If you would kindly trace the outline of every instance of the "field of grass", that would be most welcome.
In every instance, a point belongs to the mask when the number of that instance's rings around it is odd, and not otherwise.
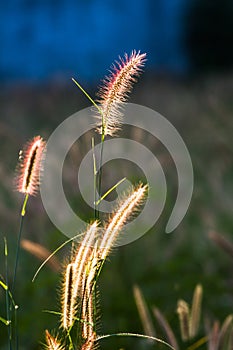
[[[150,311],[153,305],[158,307],[165,315],[180,342],[180,349],[187,349],[190,344],[181,342],[178,318],[176,311],[178,298],[191,303],[194,288],[199,282],[204,288],[200,331],[195,341],[205,335],[207,324],[212,325],[217,320],[221,323],[233,311],[233,278],[232,274],[233,254],[231,246],[233,227],[232,213],[233,203],[233,152],[232,143],[233,121],[233,74],[224,76],[212,76],[181,81],[157,76],[152,77],[144,76],[135,88],[130,101],[150,107],[165,116],[176,128],[188,147],[193,164],[194,174],[194,190],[191,204],[187,213],[179,227],[172,234],[165,234],[165,227],[176,197],[177,179],[175,167],[166,149],[150,135],[142,134],[132,136],[151,149],[160,161],[167,178],[168,190],[166,206],[162,215],[154,227],[143,237],[131,244],[115,249],[104,267],[99,283],[100,297],[100,316],[99,333],[135,332],[144,333],[143,325],[138,313],[133,295],[133,287],[136,283],[140,287]],[[47,139],[53,130],[68,116],[90,104],[73,83],[66,84],[55,82],[46,85],[32,86],[25,84],[12,87],[2,87],[0,94],[0,137],[1,141],[0,158],[0,274],[4,277],[4,237],[7,238],[9,251],[8,264],[13,266],[22,199],[21,195],[14,191],[12,185],[20,148],[29,139],[38,134]],[[43,269],[34,283],[30,282],[40,263],[36,257],[22,249],[20,256],[19,269],[16,286],[19,308],[19,328],[21,348],[29,350],[38,349],[44,338],[44,330],[56,328],[58,320],[56,316],[43,311],[59,309],[58,291],[60,284],[60,274],[47,266]],[[49,220],[38,195],[29,200],[23,233],[23,238],[41,244],[52,252],[66,239]],[[77,166],[90,145],[86,137],[72,149],[66,163],[65,178],[66,193],[73,208],[85,217],[89,215],[88,209],[83,209],[79,195],[75,195]],[[141,349],[158,348],[165,349],[165,345],[154,345],[138,339],[110,338],[100,342],[101,349]],[[114,184],[115,179],[125,176],[140,178],[140,172],[133,170],[131,165],[118,166],[113,164],[112,168],[103,179],[106,188]],[[6,349],[7,330],[5,326],[0,324],[0,349]],[[0,316],[5,316],[5,299],[4,292],[0,290]],[[57,254],[58,263],[62,263],[69,249],[65,248]],[[165,340],[165,336],[157,322],[153,320],[157,335]],[[226,239],[225,246],[221,245],[222,235]],[[207,345],[203,344],[199,349],[207,349]],[[94,94],[95,89],[90,88],[89,92]]]

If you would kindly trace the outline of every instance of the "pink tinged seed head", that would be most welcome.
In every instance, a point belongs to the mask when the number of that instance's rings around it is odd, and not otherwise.
[[[98,117],[99,121],[97,125],[97,131],[102,134],[107,135],[112,135],[116,133],[120,128],[122,120],[122,109],[123,105],[126,101],[131,90],[133,85],[137,80],[136,78],[139,76],[145,63],[146,57],[145,53],[141,54],[139,50],[137,53],[134,49],[129,57],[126,53],[124,58],[119,57],[119,61],[116,61],[112,68],[109,75],[104,79],[103,84],[98,93],[100,108],[102,112]]]
[[[16,184],[16,190],[22,193],[30,195],[36,195],[38,190],[39,184],[39,180],[40,172],[42,169],[42,163],[45,152],[46,142],[39,136],[37,136],[27,143],[22,152],[20,152],[20,162],[17,169]]]

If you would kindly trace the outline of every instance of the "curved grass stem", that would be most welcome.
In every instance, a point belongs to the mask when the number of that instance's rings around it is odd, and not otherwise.
[[[134,337],[141,338],[149,340],[152,340],[160,343],[165,345],[171,349],[173,350],[177,350],[175,348],[168,343],[159,338],[145,335],[141,334],[133,333],[117,333],[115,334],[110,334],[99,336],[97,337],[97,341],[100,340],[107,338],[114,337],[114,336],[118,337],[122,336],[129,337]]]

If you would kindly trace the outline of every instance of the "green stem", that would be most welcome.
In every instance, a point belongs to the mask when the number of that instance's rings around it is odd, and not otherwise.
[[[16,252],[15,262],[13,279],[12,286],[12,295],[14,295],[14,292],[16,281],[17,272],[19,259],[20,250],[20,246],[22,233],[24,219],[26,212],[26,208],[29,196],[28,193],[25,196],[24,201],[22,206],[20,222],[18,237],[17,241]],[[15,305],[15,347],[17,350],[19,346],[18,341],[18,334],[17,315],[17,305]]]
[[[24,218],[25,217],[21,215],[20,222],[20,224],[18,236],[16,250],[16,254],[15,263],[13,279],[12,286],[12,294],[14,294],[14,291],[16,280],[17,271],[19,259],[20,245],[21,240],[22,232]]]
[[[9,292],[8,273],[8,262],[7,257],[8,259],[8,255],[7,242],[5,237],[4,240],[4,246],[5,264],[5,276],[7,289],[6,290],[6,307],[7,321],[9,321],[8,332],[8,346],[9,350],[12,350],[12,327],[10,311]]]
[[[25,197],[22,208],[21,212],[21,216],[25,216],[26,212],[26,207],[29,196],[28,192],[25,196]]]
[[[102,195],[100,199],[99,197],[99,200],[95,203],[98,205],[102,200],[108,196],[108,194],[109,194],[115,189],[123,182],[127,179],[126,178],[125,176],[124,178],[120,180],[113,186],[107,191],[103,194],[103,197]]]
[[[20,245],[22,233],[23,223],[24,219],[24,215],[21,215],[19,232],[18,237],[16,251],[16,255],[14,271],[12,287],[12,295],[14,295],[14,292],[16,280],[17,270],[18,266],[20,249]],[[15,314],[15,320],[14,324],[15,330],[15,349],[18,349],[18,334],[17,315],[17,305],[15,305],[15,310],[14,308]],[[25,208],[24,209],[25,211]],[[22,211],[23,213],[23,210]]]
[[[94,137],[92,137],[92,143],[93,159],[93,166],[94,180],[93,184],[94,194],[94,217],[95,221],[97,217],[96,198],[97,184],[97,178],[96,161],[94,149],[95,146],[94,141]]]
[[[102,116],[102,112],[101,109],[91,97],[78,82],[73,78],[72,79],[72,80],[84,94],[89,100],[93,105],[93,107],[94,105]]]
[[[99,204],[95,207],[97,207],[97,218],[99,219],[100,214],[99,211],[99,205],[100,201],[99,200],[101,197],[102,180],[102,167],[103,157],[103,153],[105,137],[104,132],[101,136],[101,144],[100,155],[99,172],[98,187],[98,191],[99,197],[97,203]]]

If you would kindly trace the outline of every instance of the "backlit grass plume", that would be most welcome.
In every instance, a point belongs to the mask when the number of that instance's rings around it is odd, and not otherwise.
[[[27,143],[23,150],[24,151],[20,151],[20,155],[19,162],[17,170],[16,183],[16,188],[19,192],[30,195],[36,195],[39,185],[39,179],[40,173],[42,166],[42,161],[45,149],[46,142],[39,136],[36,136],[31,140]]]
[[[133,214],[137,211],[139,207],[143,202],[145,198],[148,189],[147,185],[140,185],[134,189],[126,196],[121,199],[118,203],[115,213],[110,218],[104,229],[104,234],[100,243],[100,246],[102,250],[101,255],[101,259],[105,260],[117,240],[120,231]]]
[[[119,61],[116,61],[112,68],[109,75],[103,80],[103,84],[100,88],[98,94],[98,101],[100,105],[101,113],[98,118],[99,118],[99,122],[97,128],[98,132],[103,135],[114,135],[119,129],[121,124],[122,118],[122,111],[121,111],[123,103],[127,100],[128,95],[132,88],[133,83],[135,83],[137,78],[140,74],[144,65],[145,61],[146,53],[141,54],[139,50],[137,53],[134,49],[129,57],[126,53],[124,58],[119,57]]]
[[[65,274],[63,291],[62,296],[62,328],[67,329],[71,327],[75,320],[77,309],[78,304],[82,303],[83,298],[85,290],[85,279],[87,268],[94,243],[97,238],[97,229],[98,225],[95,221],[87,230],[82,242],[79,245],[76,251],[74,258],[72,258],[72,263],[67,265]]]
[[[76,249],[73,249],[71,256],[70,261],[66,266],[64,273],[62,295],[62,301],[61,324],[63,330],[69,334],[75,329],[77,333],[77,347],[83,350],[93,349],[96,344],[96,285],[99,274],[106,258],[108,256],[125,224],[138,209],[145,198],[147,190],[147,186],[139,185],[122,198],[119,202],[114,214],[109,219],[109,220],[102,229],[96,221],[88,227],[81,242]],[[98,234],[101,229],[102,235]]]
[[[24,194],[24,198],[21,211],[21,215],[18,235],[16,247],[15,260],[14,268],[13,279],[11,287],[11,292],[14,296],[18,265],[22,231],[23,229],[23,223],[26,211],[27,202],[29,197],[36,195],[39,186],[39,182],[40,172],[42,168],[42,162],[45,152],[46,142],[39,136],[37,136],[30,140],[19,154],[19,163],[16,169],[17,170],[17,174],[15,178],[15,187],[17,191]],[[7,302],[7,308],[9,316],[9,337],[8,341],[10,350],[12,347],[12,324],[15,328],[14,333],[16,341],[17,343],[18,333],[17,318],[15,313],[13,321],[12,305]]]
[[[17,167],[17,174],[15,178],[15,186],[17,190],[25,195],[22,207],[21,214],[21,220],[19,230],[17,246],[16,251],[16,258],[14,274],[12,288],[14,290],[15,279],[17,270],[19,249],[20,245],[23,223],[23,219],[25,215],[27,202],[30,195],[36,195],[39,186],[39,182],[40,172],[42,169],[42,164],[43,158],[45,153],[46,143],[40,136],[36,136],[26,144],[26,145],[20,153],[19,159],[19,163]]]

